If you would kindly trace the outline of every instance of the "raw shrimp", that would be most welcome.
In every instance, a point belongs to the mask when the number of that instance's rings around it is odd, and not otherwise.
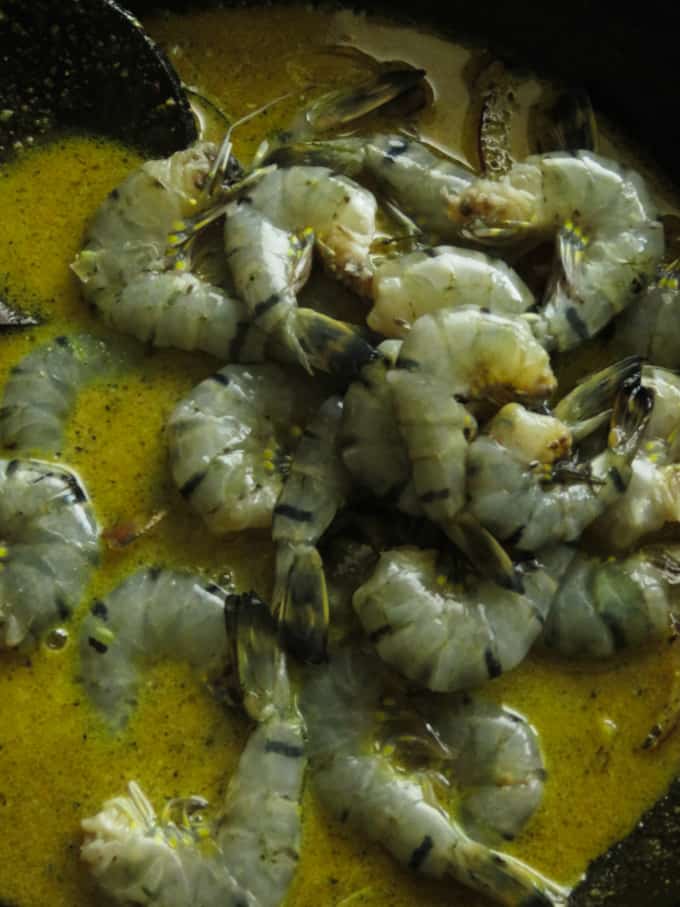
[[[342,415],[342,400],[338,397],[330,397],[304,430],[292,459],[289,471],[273,512],[272,536],[276,546],[275,582],[272,605],[274,612],[281,624],[287,645],[306,660],[319,661],[325,657],[329,618],[326,583],[321,559],[316,545],[345,501],[351,481],[340,455],[338,437]]]
[[[311,261],[310,252],[314,243],[326,266],[333,274],[364,293],[371,279],[370,249],[375,233],[376,202],[372,194],[352,181],[325,168],[300,166],[266,172],[249,191],[227,208],[225,223],[225,249],[235,290],[246,303],[254,326],[291,350],[302,365],[309,369],[310,364],[305,347],[309,328],[299,322],[296,293],[307,277]]]
[[[191,272],[191,257],[169,254],[170,239],[188,218],[193,218],[215,203],[214,195],[204,190],[217,152],[216,146],[200,142],[163,160],[147,161],[110,194],[99,209],[87,230],[83,248],[71,266],[81,282],[84,296],[114,328],[156,346],[203,351],[224,359],[236,359],[248,319],[247,309],[242,302]]]
[[[333,659],[329,666],[309,673],[300,703],[309,729],[309,747],[317,790],[330,811],[388,849],[396,859],[411,869],[435,877],[456,879],[506,905],[548,907],[566,904],[568,892],[514,858],[494,850],[487,841],[513,837],[535,809],[540,799],[545,774],[534,730],[518,715],[482,701],[449,697],[435,704],[423,704],[419,725],[423,747],[436,755],[433,772],[401,767],[395,757],[400,739],[390,735],[390,699],[385,695],[384,676],[366,655],[346,650]],[[443,777],[459,793],[456,806],[438,794],[437,780]],[[413,748],[413,734],[405,745]]]
[[[521,314],[534,305],[533,295],[518,275],[503,260],[491,258],[483,253],[441,245],[389,258],[376,266],[371,293],[373,307],[367,317],[367,323],[372,329],[389,337],[402,337],[406,335],[415,319],[423,314],[441,309],[464,305],[476,305],[494,312],[511,316]]]
[[[252,714],[258,724],[245,747],[221,807],[211,816],[205,812],[209,804],[201,797],[191,797],[169,802],[159,817],[137,783],[131,782],[128,795],[109,800],[98,814],[81,822],[87,837],[80,853],[104,891],[118,902],[163,907],[226,907],[276,907],[283,900],[298,864],[300,843],[300,802],[306,759],[303,723],[289,688],[284,657],[276,643],[274,627],[270,627],[271,640],[263,642],[261,635],[268,616],[268,607],[251,595],[246,597],[245,617],[241,610],[239,620],[249,624],[240,635],[244,664],[257,664],[258,673],[246,672],[259,686],[245,702],[255,703]]]
[[[293,420],[308,395],[303,380],[272,364],[249,366],[230,365],[199,384],[176,408],[170,418],[167,428],[172,475],[180,491],[213,532],[221,533],[251,528],[265,528],[271,525],[273,508],[280,493],[290,454],[301,433]]]
[[[459,163],[436,154],[420,141],[398,134],[380,134],[302,143],[276,149],[268,159],[282,163],[301,161],[311,164],[324,164],[356,178],[367,177],[424,231],[440,240],[455,240],[460,237],[460,231],[449,216],[448,198],[457,196],[473,183],[476,174]]]
[[[197,575],[157,568],[144,568],[129,576],[104,599],[94,602],[80,632],[81,677],[90,698],[115,728],[124,725],[136,705],[136,694],[142,662],[171,658],[187,662],[207,677],[214,679],[230,660],[224,621],[224,605],[226,594],[219,586]]]
[[[99,556],[98,528],[87,493],[76,474],[63,467],[30,459],[1,460],[0,465],[0,647],[15,647],[29,637],[36,637],[55,620],[65,620],[79,603],[92,569],[97,565]]]
[[[514,165],[500,181],[476,180],[468,189],[450,194],[449,214],[454,223],[477,241],[557,237],[557,263],[546,298],[533,327],[549,349],[567,350],[594,336],[641,293],[652,278],[664,251],[663,228],[644,182],[638,174],[591,152],[579,151],[572,155],[560,152],[534,156]]]
[[[559,586],[543,631],[544,642],[564,655],[574,657],[606,658],[625,648],[635,647],[655,639],[670,638],[677,634],[678,618],[678,585],[680,581],[680,547],[676,545],[643,547],[639,552],[623,558],[599,558],[565,545],[538,555],[550,571],[557,560],[562,570]],[[563,571],[564,557],[569,557],[568,567]]]
[[[41,346],[26,356],[11,370],[0,406],[0,445],[6,448],[57,454],[63,447],[65,422],[74,404],[77,393],[84,385],[110,370],[113,364],[111,354],[105,343],[89,335],[77,335],[73,337],[60,336],[45,346]]]
[[[557,587],[556,577],[530,565],[522,569],[523,594],[501,588],[489,580],[457,570],[450,571],[448,565],[440,562],[436,551],[406,547],[383,552],[373,575],[354,593],[353,604],[365,630],[382,659],[405,676],[434,691],[454,691],[478,686],[518,665],[524,658],[541,630]]]
[[[615,322],[614,342],[623,350],[641,355],[651,364],[668,368],[678,368],[680,364],[680,332],[678,328],[680,321],[680,262],[675,261],[670,264],[660,268],[653,281],[644,294],[634,301]]]
[[[639,448],[653,402],[653,394],[634,383],[620,392],[613,412],[607,447],[590,461],[587,468],[560,476],[559,464],[551,467],[545,461],[541,462],[515,442],[518,432],[497,438],[496,425],[501,428],[501,436],[508,424],[517,421],[518,409],[503,408],[487,428],[487,432],[469,445],[467,465],[468,510],[500,540],[510,540],[517,547],[526,551],[534,551],[548,544],[577,539],[591,522],[624,495],[631,479],[633,460]],[[533,415],[532,422],[544,421],[552,425],[554,418]]]
[[[418,499],[428,517],[438,524],[480,566],[495,562],[494,570],[499,581],[512,585],[513,579],[508,560],[487,539],[485,543],[478,532],[471,542],[473,528],[470,522],[463,529],[460,514],[466,502],[466,465],[468,444],[476,432],[476,420],[462,402],[501,395],[510,395],[539,400],[548,396],[556,384],[546,352],[522,321],[468,307],[462,307],[420,316],[403,342],[395,368],[388,373],[387,379],[392,389],[398,424],[408,449]],[[482,557],[474,550],[485,544],[486,548]]]
[[[660,529],[667,523],[680,521],[680,388],[680,377],[665,369],[644,365],[642,372],[642,385],[654,393],[654,407],[642,438],[642,442],[632,464],[632,476],[624,494],[619,496],[592,528],[593,533],[613,548],[626,549],[637,543],[642,536]]]

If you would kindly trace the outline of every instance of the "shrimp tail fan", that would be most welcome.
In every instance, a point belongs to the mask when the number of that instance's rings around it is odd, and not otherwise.
[[[377,357],[377,352],[367,339],[364,332],[356,326],[334,319],[312,309],[299,308],[296,313],[296,325],[299,341],[305,352],[312,368],[347,378],[353,378],[360,372],[361,368]]]
[[[555,406],[554,414],[557,418],[568,424],[576,440],[580,440],[596,430],[610,416],[614,398],[626,380],[640,381],[642,361],[639,356],[631,356],[620,360],[583,380]]]
[[[651,389],[643,387],[636,378],[631,378],[624,382],[620,391],[615,400],[611,423],[609,441],[609,447],[627,459],[632,459],[641,442],[643,434],[652,412],[654,401],[654,394]]]
[[[235,670],[234,698],[240,700],[249,715],[260,722],[274,709],[280,713],[284,713],[291,702],[284,655],[279,644],[279,633],[277,624],[268,605],[253,592],[229,595],[225,603],[225,617],[228,635],[232,648],[232,660]]]
[[[447,533],[452,540],[465,554],[479,573],[487,576],[499,586],[520,593],[524,592],[522,577],[514,568],[511,558],[492,534],[482,527],[471,514],[464,513],[457,515],[453,524],[447,528]]]
[[[321,558],[316,548],[307,544],[287,544],[280,546],[277,552],[273,606],[286,647],[298,657],[312,663],[323,662],[326,658],[329,619],[329,609],[326,582]]]

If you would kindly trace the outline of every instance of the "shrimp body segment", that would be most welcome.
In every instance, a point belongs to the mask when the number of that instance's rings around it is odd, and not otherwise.
[[[365,630],[383,660],[405,676],[434,691],[454,691],[478,686],[518,665],[524,658],[541,631],[557,587],[555,578],[541,569],[524,571],[523,594],[503,589],[491,581],[463,575],[448,576],[435,551],[412,548],[400,548],[383,552],[372,576],[354,593],[353,604]]]
[[[215,677],[230,659],[224,623],[224,603],[226,592],[199,576],[155,568],[144,568],[129,576],[104,599],[95,602],[81,628],[81,676],[89,697],[114,727],[123,726],[135,706],[141,663],[170,658],[187,662],[207,677]]]
[[[543,640],[550,647],[569,657],[609,658],[620,650],[639,646],[649,641],[671,638],[675,635],[678,617],[678,578],[680,574],[680,547],[656,545],[643,548],[628,557],[601,559],[575,549],[568,549],[570,561],[564,572],[544,629]],[[553,550],[541,555],[549,570],[555,558],[562,564],[566,555],[564,550]]]
[[[557,263],[551,287],[544,302],[537,328],[547,347],[566,351],[598,333],[611,319],[624,310],[649,283],[664,252],[663,228],[644,182],[638,174],[592,152],[579,151],[572,155],[560,152],[534,156],[514,165],[500,181],[477,180],[465,191],[451,196],[450,215],[455,224],[477,240],[557,236]]]
[[[272,535],[276,548],[276,559],[273,610],[282,623],[287,644],[295,651],[311,660],[321,660],[325,654],[329,618],[327,588],[321,560],[316,545],[345,501],[351,482],[337,445],[342,416],[342,400],[331,396],[304,430],[292,459],[289,471],[274,509]]]
[[[111,368],[111,356],[104,343],[87,334],[73,337],[60,336],[50,343],[37,349],[23,358],[11,371],[4,389],[0,410],[0,445],[10,449],[32,450],[53,454],[62,450],[65,422],[73,407],[77,394],[85,384]]]
[[[368,325],[374,330],[389,337],[404,337],[417,317],[444,308],[475,304],[490,311],[511,316],[521,314],[534,305],[533,295],[518,275],[500,259],[493,259],[480,252],[444,246],[439,246],[387,259],[376,267],[372,290],[373,307],[367,318]]]
[[[533,730],[518,716],[484,702],[450,699],[422,712],[423,725],[435,733],[440,760],[433,764],[457,789],[460,803],[454,808],[438,795],[427,770],[403,769],[394,757],[396,741],[380,725],[386,710],[383,700],[383,679],[371,659],[362,654],[343,651],[329,665],[310,674],[300,703],[309,729],[309,748],[316,787],[327,808],[385,847],[401,864],[431,877],[455,879],[508,906],[563,907],[569,894],[514,858],[496,851],[486,841],[515,835],[539,802],[544,773]]]
[[[136,782],[129,784],[128,795],[109,799],[98,814],[81,822],[87,837],[80,853],[103,890],[117,902],[164,907],[225,907],[277,907],[283,901],[299,861],[301,826],[300,802],[307,757],[303,722],[289,689],[284,657],[276,644],[259,636],[267,621],[258,615],[262,609],[271,622],[267,606],[249,595],[240,640],[248,640],[252,647],[246,646],[244,662],[249,664],[253,655],[257,670],[254,674],[246,669],[241,679],[253,677],[258,687],[243,701],[255,706],[247,711],[259,723],[248,740],[220,807],[212,810],[206,800],[195,796],[169,802],[159,816]],[[175,637],[180,625],[176,624],[169,635]],[[273,660],[267,666],[262,663],[269,655]]]
[[[176,407],[167,426],[172,474],[181,493],[201,516],[212,531],[218,533],[270,527],[274,507],[281,490],[289,453],[298,439],[293,428],[295,414],[305,396],[305,388],[299,377],[288,374],[272,363],[252,366],[227,366],[200,384]]]
[[[548,544],[578,539],[586,527],[624,496],[632,475],[632,464],[639,447],[652,405],[653,395],[638,386],[632,392],[623,390],[617,399],[606,449],[592,459],[585,474],[563,479],[544,462],[538,463],[516,444],[507,445],[495,439],[493,422],[488,427],[489,434],[481,435],[470,445],[468,457],[468,478],[469,510],[489,531],[502,540],[511,539],[514,545],[523,550],[534,551]],[[493,421],[502,423],[513,418],[506,406]]]
[[[65,620],[79,603],[89,577],[99,558],[99,532],[87,493],[74,473],[62,467],[36,460],[2,459],[0,463],[0,647],[15,647],[28,637],[35,637],[57,619]]]
[[[87,231],[84,247],[71,266],[80,281],[86,301],[92,304],[112,327],[156,346],[202,351],[226,359],[235,355],[231,344],[239,344],[242,325],[248,321],[246,306],[223,290],[191,273],[191,257],[176,259],[168,254],[169,237],[188,219],[196,216],[215,201],[203,189],[217,151],[211,143],[198,143],[165,159],[146,162],[111,193],[99,209]]]
[[[650,364],[670,368],[678,368],[680,364],[680,274],[679,263],[676,261],[665,267],[660,268],[653,282],[643,294],[631,304],[616,322],[616,331],[615,336],[617,344],[630,353],[642,355]]]

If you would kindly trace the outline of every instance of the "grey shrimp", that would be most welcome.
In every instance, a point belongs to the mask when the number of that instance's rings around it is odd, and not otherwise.
[[[165,159],[147,161],[110,194],[98,210],[87,230],[83,248],[71,266],[80,281],[85,299],[95,307],[112,327],[156,346],[202,351],[224,359],[236,358],[248,316],[246,308],[242,302],[193,273],[191,255],[170,254],[171,239],[184,224],[214,204],[214,195],[205,190],[218,151],[213,144],[200,142]]]
[[[438,246],[391,257],[376,265],[371,292],[373,307],[367,317],[368,326],[387,337],[405,337],[414,321],[421,315],[441,309],[464,305],[477,305],[490,311],[510,316],[522,314],[535,304],[533,294],[519,276],[503,260],[491,258],[481,252],[444,246]]]
[[[289,647],[307,660],[320,661],[325,657],[329,618],[326,582],[321,559],[316,545],[346,499],[351,481],[340,455],[338,439],[343,407],[340,397],[330,397],[304,429],[294,454],[282,489],[273,511],[272,536],[276,546],[275,580],[272,605],[275,614],[282,625],[284,638]]]
[[[182,495],[199,514],[213,532],[220,533],[252,528],[266,528],[271,525],[273,509],[281,490],[289,456],[302,431],[295,425],[295,416],[303,407],[308,394],[302,379],[272,364],[249,366],[228,366],[199,384],[173,411],[167,427],[172,475]]]
[[[434,153],[422,142],[400,134],[375,135],[368,135],[302,143],[275,150],[269,159],[282,163],[303,161],[309,164],[324,164],[356,178],[367,177],[425,232],[441,241],[455,241],[461,234],[449,215],[447,198],[457,196],[473,183],[476,175],[463,165]]]
[[[65,620],[79,604],[90,575],[99,558],[99,531],[87,493],[76,474],[63,467],[31,459],[0,460],[0,647],[15,647],[27,639],[36,637],[56,620]]]
[[[370,249],[375,233],[376,202],[372,194],[347,178],[322,167],[292,167],[265,173],[248,192],[227,208],[225,223],[225,249],[234,287],[247,306],[252,323],[266,337],[270,334],[305,367],[311,371],[309,334],[314,330],[315,313],[307,309],[305,322],[301,319],[295,295],[309,273],[312,245],[316,246],[326,266],[333,274],[361,291],[370,283],[372,271]],[[357,367],[350,352],[350,370],[356,373]],[[363,358],[370,356],[370,348],[364,343]],[[354,338],[354,349],[359,342],[353,331],[348,337]]]
[[[90,335],[77,335],[72,337],[61,336],[28,354],[12,369],[5,385],[0,410],[0,445],[8,449],[54,454],[61,451],[64,441],[64,427],[79,391],[85,384],[112,370],[113,358],[106,344]]]
[[[170,658],[187,662],[208,678],[214,679],[227,664],[230,652],[225,631],[224,616],[225,592],[217,585],[197,575],[159,568],[143,568],[128,577],[103,599],[93,603],[80,631],[81,679],[91,700],[114,728],[123,727],[134,708],[142,661],[147,662]]]
[[[289,688],[285,660],[278,647],[267,605],[252,596],[243,596],[238,606],[239,639],[237,647],[243,657],[244,703],[257,724],[246,745],[222,803],[211,813],[207,801],[195,796],[169,802],[159,816],[136,782],[130,782],[127,795],[108,800],[98,814],[81,822],[87,837],[80,853],[99,884],[116,902],[167,907],[185,907],[190,904],[205,907],[276,907],[283,901],[298,865],[301,833],[300,801],[307,758],[303,722]]]
[[[637,647],[651,640],[669,639],[677,634],[680,573],[680,548],[676,545],[646,546],[628,557],[595,557],[584,551],[564,546],[542,552],[539,557],[550,572],[557,563],[562,577],[542,634],[546,645],[569,657],[609,658],[621,649]]]
[[[493,841],[514,837],[540,801],[545,773],[534,730],[518,715],[479,700],[449,697],[434,705],[424,705],[419,720],[408,722],[417,729],[415,736],[407,726],[407,747],[412,750],[414,736],[422,737],[421,749],[436,757],[432,768],[406,767],[396,760],[400,743],[399,715],[393,732],[384,676],[367,656],[347,649],[331,660],[330,666],[310,672],[300,702],[309,730],[310,757],[316,788],[328,809],[386,848],[401,863],[428,876],[457,880],[508,906],[561,907],[567,903],[568,890],[554,884],[527,865],[492,848]],[[457,788],[461,799],[454,809],[440,790],[446,783]]]
[[[433,691],[454,691],[478,686],[518,665],[524,658],[541,631],[556,590],[556,579],[541,568],[522,570],[523,594],[504,589],[489,580],[450,568],[435,551],[404,547],[383,552],[372,576],[354,593],[353,604],[365,631],[383,660],[408,678]]]
[[[617,498],[602,517],[593,524],[593,533],[614,549],[629,549],[645,535],[660,529],[667,523],[678,523],[680,519],[680,377],[666,369],[645,365],[642,370],[642,385],[654,394],[654,406],[640,445],[632,464],[632,475],[625,493]]]
[[[467,465],[468,508],[475,518],[499,539],[508,540],[521,550],[535,551],[546,545],[578,539],[586,527],[624,496],[632,475],[632,464],[640,446],[653,402],[653,395],[638,385],[621,390],[616,400],[606,448],[589,461],[588,468],[561,476],[559,466],[536,458],[533,450],[528,457],[524,443],[517,443],[520,431],[507,432],[508,425],[526,418],[520,407],[504,407],[487,427],[486,432],[469,445]],[[557,433],[567,445],[570,440],[566,426],[553,418],[532,415],[532,422],[557,423]]]
[[[653,277],[664,250],[663,228],[644,182],[638,174],[592,152],[580,151],[573,154],[559,152],[533,156],[516,165],[499,181],[479,179],[461,193],[451,193],[449,213],[454,223],[476,241],[494,241],[557,236],[557,257],[553,277],[543,304],[534,322],[535,330],[549,349],[567,350],[594,336],[641,293]]]
[[[501,395],[510,395],[539,400],[548,397],[556,383],[546,352],[523,321],[462,306],[421,316],[403,342],[396,365],[386,376],[392,390],[399,428],[407,446],[418,500],[428,517],[441,526],[455,544],[461,544],[476,564],[496,561],[498,580],[512,586],[513,580],[508,562],[488,544],[483,558],[476,555],[474,548],[484,544],[478,532],[472,545],[463,537],[473,531],[469,520],[462,529],[463,518],[460,514],[466,502],[466,464],[469,444],[476,432],[476,419],[462,402]]]

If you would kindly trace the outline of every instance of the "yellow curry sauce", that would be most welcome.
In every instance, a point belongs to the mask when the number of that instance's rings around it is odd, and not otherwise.
[[[162,665],[146,673],[141,706],[126,732],[114,738],[88,704],[77,679],[78,621],[91,598],[102,595],[142,563],[191,566],[215,577],[229,574],[239,588],[269,593],[272,548],[265,534],[245,534],[220,540],[210,536],[172,487],[167,466],[162,426],[175,403],[218,365],[207,356],[155,351],[127,373],[88,389],[80,397],[61,459],[82,474],[103,528],[169,511],[149,534],[123,550],[107,550],[78,616],[68,624],[69,641],[65,648],[0,654],[0,899],[22,907],[90,907],[107,904],[79,865],[80,819],[97,811],[105,799],[123,792],[128,779],[137,779],[153,801],[196,793],[219,799],[248,733],[247,721],[212,702],[196,678],[177,665]],[[521,668],[489,684],[485,692],[528,716],[540,733],[549,775],[542,806],[512,846],[513,853],[559,881],[575,882],[590,860],[629,830],[641,812],[661,794],[676,771],[680,753],[680,733],[652,754],[638,748],[662,703],[680,652],[666,644],[599,665],[567,663],[546,655],[532,655]],[[465,154],[465,104],[461,102],[462,78],[471,54],[440,39],[346,13],[330,15],[299,8],[208,12],[187,18],[167,17],[147,23],[152,34],[163,44],[186,81],[218,100],[231,116],[238,117],[292,88],[311,82],[328,87],[357,77],[358,60],[325,53],[327,46],[348,41],[384,59],[397,58],[426,67],[435,85],[436,105],[420,120],[424,134]],[[88,331],[111,336],[83,304],[68,266],[78,249],[87,220],[108,192],[141,162],[136,154],[110,143],[73,136],[30,152],[0,172],[0,291],[17,304],[40,307],[47,321],[29,332],[0,337],[0,382],[31,347],[61,334]],[[464,889],[425,881],[402,869],[379,848],[330,820],[307,788],[301,866],[286,903],[300,907],[373,905],[377,907],[477,907],[482,899]],[[237,152],[247,158],[267,131],[285,124],[300,98],[282,104],[238,132]]]

